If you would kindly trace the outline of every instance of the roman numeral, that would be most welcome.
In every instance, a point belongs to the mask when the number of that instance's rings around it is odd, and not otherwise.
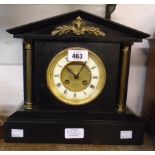
[[[58,83],[56,84],[58,88],[61,87],[61,83]]]
[[[61,75],[58,74],[54,75],[54,77],[61,77],[59,76]]]
[[[66,94],[67,96],[67,90],[66,90],[63,92],[65,96]]]
[[[86,94],[88,93],[84,92],[85,95],[88,95]]]
[[[92,89],[96,88],[95,87],[95,86],[91,84],[90,87]]]
[[[93,79],[98,79],[98,76],[93,76]]]
[[[58,64],[58,67],[62,68],[62,66]]]
[[[94,66],[90,68],[92,69],[92,70],[96,68],[96,66]]]
[[[76,97],[76,93],[75,92],[73,97],[75,98]]]
[[[65,59],[68,63],[68,57],[67,57]]]

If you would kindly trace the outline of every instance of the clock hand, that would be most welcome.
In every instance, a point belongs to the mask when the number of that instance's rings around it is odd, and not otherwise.
[[[75,75],[66,65],[66,68],[73,76],[75,79]]]
[[[82,66],[79,72],[78,71],[78,75],[77,73],[74,78],[77,79],[79,78],[79,75],[83,69],[86,64],[86,61]]]

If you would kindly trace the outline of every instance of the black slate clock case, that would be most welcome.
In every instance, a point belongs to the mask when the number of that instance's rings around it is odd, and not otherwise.
[[[50,111],[55,110],[60,111],[58,110],[71,111],[81,111],[81,110],[86,112],[93,111],[115,111],[117,106],[117,95],[118,89],[117,91],[118,85],[117,87],[119,72],[119,57],[120,45],[115,43],[103,44],[104,43],[92,42],[83,42],[71,41],[59,42],[61,41],[54,42],[54,44],[49,41],[35,41],[34,45],[35,49],[34,54],[35,54],[34,67],[34,103],[37,103],[41,108],[46,108],[52,110]],[[52,58],[60,51],[70,47],[82,47],[90,50],[93,51],[101,58],[105,65],[107,74],[106,85],[103,91],[99,97],[91,103],[81,106],[70,106],[66,105],[58,100],[52,95],[51,94],[47,86],[46,78],[46,74],[47,68]],[[116,50],[111,50],[114,49]]]
[[[5,124],[5,142],[37,142],[41,143],[45,142],[58,143],[83,143],[106,144],[142,144],[144,133],[144,126],[139,118],[127,110],[126,105],[127,86],[131,47],[134,42],[140,42],[144,38],[148,37],[150,35],[136,30],[82,11],[76,11],[29,24],[7,30],[7,32],[13,34],[15,38],[23,38],[23,58],[24,62],[23,66],[24,72],[24,107],[23,107],[8,118]],[[105,87],[99,97],[87,105],[79,106],[73,106],[65,105],[51,94],[47,86],[46,73],[48,65],[53,57],[60,51],[72,47],[80,47],[88,49],[97,54],[103,62],[105,66],[107,75]],[[72,32],[62,35],[56,35],[52,36],[51,33],[57,26],[65,25],[69,25],[78,17],[82,18],[86,25],[100,28],[106,35],[97,37],[87,33],[83,35],[76,35]],[[71,138],[66,138],[66,129],[73,129],[75,133],[77,129],[82,129],[84,136],[81,138],[77,137]]]

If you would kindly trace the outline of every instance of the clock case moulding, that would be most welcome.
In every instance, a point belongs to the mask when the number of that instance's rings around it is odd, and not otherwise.
[[[24,106],[18,111],[9,117],[5,123],[5,142],[31,142],[41,143],[45,142],[52,143],[69,143],[92,144],[143,144],[144,126],[139,117],[130,112],[126,106],[127,87],[131,47],[134,42],[141,42],[143,38],[149,37],[149,35],[140,31],[134,29],[83,11],[78,10],[73,12],[46,19],[32,23],[7,30],[10,33],[16,38],[23,38],[23,52],[24,86]],[[81,106],[72,106],[66,105],[59,101],[52,95],[47,87],[46,76],[47,67],[52,58],[60,51],[70,47],[80,47],[92,50],[94,52],[98,55],[105,65],[107,77],[105,87],[103,91],[98,98],[93,101],[89,104]],[[99,34],[87,32],[83,34],[76,34],[71,31],[68,33],[60,35],[51,35],[57,26],[69,25],[73,26],[72,22],[79,17],[85,22],[85,26],[89,26],[97,28],[103,32],[102,36],[95,36]],[[80,128],[84,129],[84,138],[65,139],[65,128]],[[18,137],[12,135],[12,129],[22,129],[18,131],[24,133]],[[129,131],[131,135],[126,138],[121,138],[121,131]]]

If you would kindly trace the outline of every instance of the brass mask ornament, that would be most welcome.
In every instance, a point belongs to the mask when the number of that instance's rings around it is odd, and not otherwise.
[[[87,33],[94,36],[99,37],[104,37],[105,35],[105,33],[104,32],[100,30],[101,29],[96,27],[90,26],[86,26],[86,24],[83,19],[79,16],[71,23],[73,24],[69,25],[65,25],[56,27],[56,29],[52,31],[51,35],[54,36],[59,35],[63,35],[68,33],[71,32],[78,36],[83,35],[86,33]]]

